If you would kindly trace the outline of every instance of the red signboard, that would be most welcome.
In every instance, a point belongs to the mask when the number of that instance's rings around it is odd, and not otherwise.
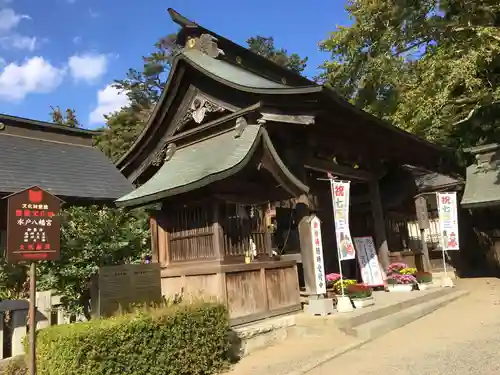
[[[12,263],[24,261],[53,260],[58,260],[60,253],[60,218],[59,214],[61,203],[61,199],[35,186],[6,197],[7,201],[7,242],[5,255],[7,262]]]

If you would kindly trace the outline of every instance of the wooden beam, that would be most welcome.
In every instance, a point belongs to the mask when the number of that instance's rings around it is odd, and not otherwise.
[[[315,116],[309,115],[290,115],[274,113],[262,113],[262,119],[266,121],[277,122],[297,124],[310,125],[315,123]]]
[[[315,158],[307,158],[304,164],[305,167],[309,169],[332,174],[351,179],[362,181],[369,181],[374,178],[374,174],[367,171],[339,165],[333,162],[328,161]]]

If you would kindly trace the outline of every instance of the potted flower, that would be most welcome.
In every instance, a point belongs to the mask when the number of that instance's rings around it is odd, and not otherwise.
[[[413,276],[415,276],[419,291],[420,290],[426,290],[432,287],[432,283],[433,279],[432,273],[428,272],[418,272]]]
[[[397,273],[393,273],[387,277],[387,285],[388,291],[393,292],[409,292],[413,290],[414,286],[417,282],[415,276],[410,274],[404,275]]]
[[[334,293],[338,296],[342,295],[342,288],[344,291],[344,295],[347,295],[347,289],[349,285],[356,285],[357,281],[356,280],[348,279],[344,279],[340,280],[340,279],[334,283],[333,287]]]
[[[358,308],[362,308],[373,305],[375,301],[372,295],[372,289],[364,284],[356,284],[352,285],[347,285],[347,294],[351,299],[354,307]]]
[[[335,296],[334,285],[341,277],[341,275],[337,273],[328,273],[330,274],[326,274],[325,279],[326,277],[326,283],[327,293],[326,291],[327,298],[334,298]]]
[[[333,289],[334,284],[343,277],[342,276],[342,275],[338,273],[330,273],[326,275],[326,283],[327,289]]]
[[[388,268],[387,275],[396,274],[400,274],[400,271],[408,268],[408,265],[406,263],[400,262],[394,262],[396,263],[391,263]]]

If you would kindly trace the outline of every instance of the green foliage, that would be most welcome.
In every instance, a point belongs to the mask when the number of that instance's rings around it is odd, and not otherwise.
[[[121,91],[125,92],[131,101],[131,106],[135,111],[139,111],[153,107],[157,102],[162,93],[171,64],[172,57],[177,49],[175,45],[176,34],[171,34],[166,37],[160,39],[155,45],[155,49],[150,55],[142,57],[143,63],[143,70],[129,69],[126,74],[126,78],[122,80],[116,80],[114,86]]]
[[[55,326],[42,330],[38,335],[38,375],[145,375],[207,375],[221,372],[228,363],[229,346],[228,331],[228,315],[224,306],[218,304],[202,302],[191,304],[181,304],[162,308],[149,312],[138,312],[113,318],[68,325]]]
[[[347,288],[346,292],[348,296],[355,299],[366,298],[371,297],[372,295],[372,288],[362,284],[355,284],[353,285],[348,285]]]
[[[0,300],[9,300],[25,298],[28,296],[29,286],[27,282],[27,267],[23,265],[8,264],[3,257],[0,260]]]
[[[308,58],[301,58],[297,53],[290,54],[284,49],[279,49],[275,47],[273,37],[267,37],[257,36],[249,38],[246,42],[248,46],[249,50],[272,61],[277,64],[293,71],[299,74],[303,72],[306,67]]]
[[[149,241],[148,217],[144,211],[128,211],[114,208],[93,206],[86,207],[71,207],[62,211],[61,244],[61,260],[57,262],[41,262],[38,268],[39,276],[39,290],[46,290],[55,289],[63,295],[63,302],[68,311],[75,313],[84,313],[88,318],[89,314],[89,282],[100,266],[138,262],[144,254],[148,254],[150,250]]]
[[[352,279],[344,279],[340,280],[340,279],[333,284],[333,289],[335,293],[339,295],[342,294],[342,291],[343,289],[345,294],[347,290],[347,288],[351,285],[356,285],[357,283],[357,281]]]
[[[64,115],[61,111],[59,106],[55,107],[51,106],[51,110],[50,115],[52,119],[52,122],[57,124],[66,126],[76,128],[80,127],[80,124],[76,116],[76,111],[72,109],[67,108]]]
[[[107,124],[105,128],[101,129],[101,133],[94,138],[95,145],[112,161],[115,162],[127,151],[137,138],[145,125],[149,115],[149,111],[138,112],[129,107],[107,116]]]
[[[322,45],[323,50],[331,52],[331,60],[325,63],[325,71],[320,78],[342,95],[366,110],[420,136],[448,145],[458,150],[468,147],[497,140],[500,135],[500,39],[500,3],[495,0],[450,0],[442,1],[432,0],[406,1],[392,0],[349,0],[346,8],[354,22],[350,27],[338,27]]]

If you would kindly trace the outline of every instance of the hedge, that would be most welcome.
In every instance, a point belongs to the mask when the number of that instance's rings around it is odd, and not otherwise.
[[[229,361],[229,354],[230,345],[228,336],[229,324],[227,309],[220,304],[204,302],[190,303],[183,303],[146,312],[144,311],[112,318],[80,323],[50,327],[38,332],[37,343],[38,375],[170,375],[204,375],[217,373],[225,369]]]

